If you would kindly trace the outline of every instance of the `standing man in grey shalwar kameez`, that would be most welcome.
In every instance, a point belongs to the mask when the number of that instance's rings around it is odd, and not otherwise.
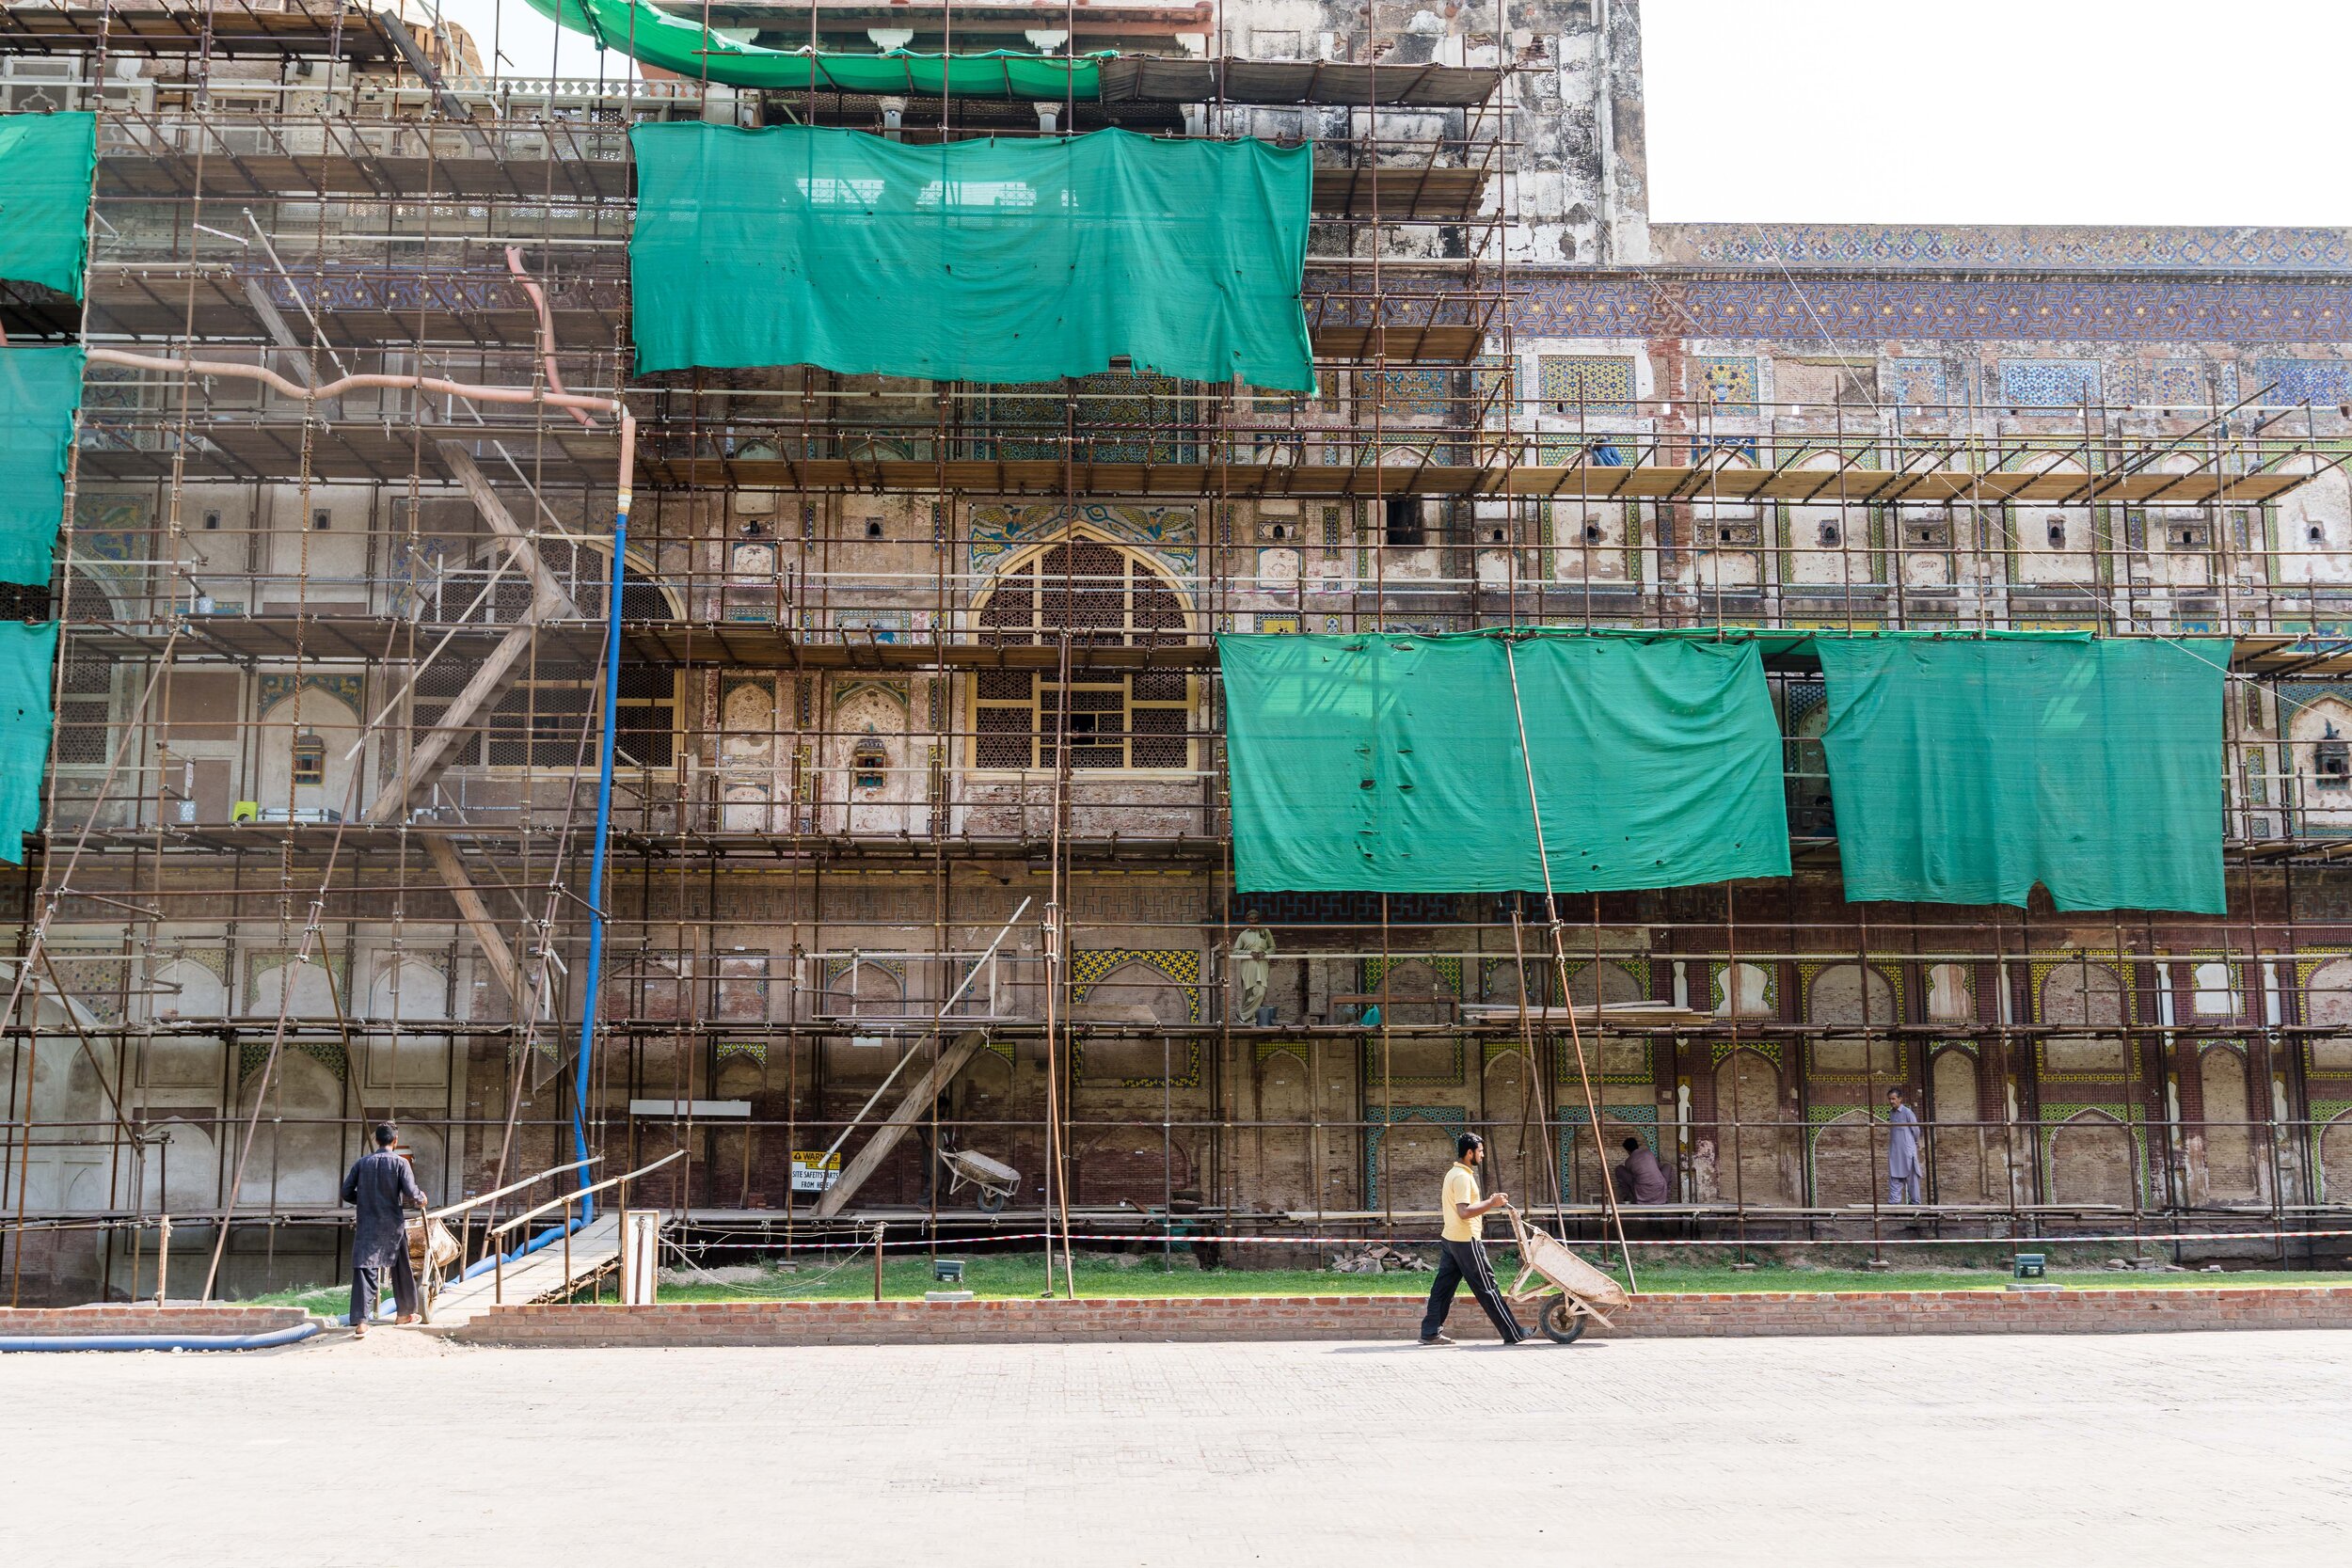
[[[388,1122],[373,1129],[376,1148],[355,1163],[342,1186],[341,1200],[357,1207],[349,1316],[355,1336],[363,1336],[381,1298],[385,1272],[389,1271],[398,1322],[411,1322],[417,1318],[419,1291],[408,1250],[405,1226],[405,1208],[424,1209],[428,1203],[406,1160],[393,1150],[398,1131]]]
[[[1889,1089],[1888,1196],[1889,1204],[1919,1204],[1923,1202],[1923,1167],[1919,1139],[1919,1121],[1915,1113],[1906,1102],[1903,1089]]]
[[[1233,940],[1231,946],[1234,977],[1240,990],[1240,1022],[1263,1026],[1272,1024],[1274,1009],[1264,1004],[1270,974],[1270,958],[1276,949],[1273,937],[1260,924],[1262,917],[1258,909],[1248,910],[1245,927]]]

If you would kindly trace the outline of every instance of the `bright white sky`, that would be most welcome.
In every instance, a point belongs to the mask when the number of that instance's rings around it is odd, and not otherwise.
[[[2352,225],[2352,183],[2344,173],[2347,120],[2344,69],[2352,56],[2352,4],[2328,0],[1643,0],[1651,214],[1661,220]]]
[[[493,73],[531,77],[556,74],[592,76],[596,69],[595,45],[582,36],[559,27],[522,0],[407,0],[411,8],[456,22],[473,35],[486,69]],[[609,79],[619,74],[625,58],[609,51],[604,72]],[[494,33],[505,60],[494,66],[491,58]],[[551,58],[559,70],[550,72]]]
[[[2347,129],[2344,71],[2352,58],[2352,3],[2328,0],[1642,0],[1652,216],[1665,220],[2352,225],[2352,182],[2343,175]],[[487,59],[495,29],[511,74],[593,74],[596,56],[586,39],[560,31],[522,0],[440,0],[445,14],[470,29]],[[626,62],[610,53],[605,74],[620,75]]]

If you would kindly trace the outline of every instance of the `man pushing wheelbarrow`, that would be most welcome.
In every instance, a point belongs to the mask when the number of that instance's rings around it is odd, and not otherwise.
[[[1587,1317],[1609,1323],[1599,1308],[1626,1305],[1627,1297],[1617,1284],[1541,1228],[1527,1224],[1502,1192],[1482,1199],[1475,1171],[1484,1159],[1484,1139],[1467,1132],[1456,1139],[1457,1160],[1444,1178],[1440,1197],[1443,1252],[1421,1327],[1420,1343],[1428,1347],[1455,1343],[1442,1331],[1458,1286],[1467,1281],[1505,1344],[1522,1343],[1529,1337],[1512,1311],[1513,1305],[1538,1305],[1538,1320],[1548,1339],[1566,1345],[1581,1335]],[[1506,1295],[1496,1283],[1483,1246],[1483,1215],[1499,1207],[1508,1212],[1522,1266],[1512,1291]],[[1527,1290],[1532,1277],[1541,1277],[1550,1289]]]

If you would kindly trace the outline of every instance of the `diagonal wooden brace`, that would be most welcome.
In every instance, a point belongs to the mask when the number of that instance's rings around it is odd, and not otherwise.
[[[848,1162],[839,1180],[822,1196],[814,1211],[815,1217],[830,1217],[844,1207],[886,1159],[910,1128],[923,1117],[936,1092],[943,1091],[986,1042],[986,1032],[975,1030],[959,1035],[941,1053],[938,1060],[913,1083],[903,1100],[876,1128],[865,1146]]]

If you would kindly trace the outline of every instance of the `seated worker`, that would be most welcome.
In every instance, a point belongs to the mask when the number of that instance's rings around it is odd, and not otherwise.
[[[1621,1144],[1627,1157],[1613,1174],[1613,1186],[1620,1202],[1640,1205],[1654,1205],[1671,1202],[1674,1191],[1673,1178],[1657,1156],[1636,1137],[1627,1136]]]

